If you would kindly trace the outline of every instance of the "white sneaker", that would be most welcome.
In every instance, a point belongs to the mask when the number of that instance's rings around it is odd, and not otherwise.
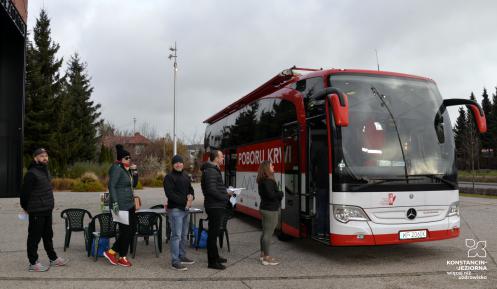
[[[45,272],[49,270],[49,267],[42,264],[38,261],[34,264],[35,265],[31,264],[29,265],[28,270],[30,272]]]
[[[56,258],[58,259],[52,261],[51,259],[50,261],[50,265],[49,263],[50,267],[56,266],[55,267],[65,266],[69,261],[68,259],[65,259],[61,257]]]
[[[262,264],[266,266],[268,265],[270,266],[274,266],[279,264],[278,260],[277,262],[273,257],[266,256],[265,258],[262,258]]]

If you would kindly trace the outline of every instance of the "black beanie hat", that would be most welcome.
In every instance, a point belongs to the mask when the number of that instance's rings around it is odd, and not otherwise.
[[[35,157],[43,153],[48,153],[46,149],[42,148],[36,148],[38,149],[34,150],[33,155],[33,157]]]
[[[117,160],[122,160],[124,157],[129,156],[130,156],[130,153],[124,149],[123,145],[119,144],[116,145]]]
[[[183,158],[179,155],[175,155],[172,159],[172,164],[174,165],[176,163],[181,162],[179,163],[184,163]]]

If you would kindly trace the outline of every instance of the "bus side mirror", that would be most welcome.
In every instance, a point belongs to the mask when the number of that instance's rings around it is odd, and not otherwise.
[[[442,114],[445,112],[446,107],[450,106],[461,105],[466,105],[472,113],[476,124],[480,133],[484,133],[487,132],[487,127],[486,118],[483,110],[477,102],[472,100],[464,99],[445,99],[439,109],[439,113]]]
[[[333,93],[328,96],[329,102],[331,105],[333,113],[334,120],[336,125],[345,127],[349,125],[349,113],[348,98],[346,94],[344,93],[336,92],[338,93]]]
[[[469,105],[468,106],[472,113],[476,124],[480,133],[484,133],[487,132],[487,128],[486,117],[483,111],[484,110],[480,110],[479,107],[473,104]]]

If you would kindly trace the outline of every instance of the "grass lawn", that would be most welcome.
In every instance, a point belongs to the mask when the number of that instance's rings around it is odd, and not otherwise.
[[[488,195],[474,194],[460,193],[459,195],[463,197],[469,197],[484,198],[497,199],[497,196],[493,195]]]
[[[497,170],[476,170],[475,173],[475,181],[478,182],[484,182],[497,183]],[[472,181],[473,179],[473,172],[470,170],[460,170],[458,171],[459,181]]]

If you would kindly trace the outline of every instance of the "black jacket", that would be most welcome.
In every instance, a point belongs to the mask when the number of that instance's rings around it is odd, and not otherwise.
[[[26,212],[31,213],[49,212],[53,210],[54,206],[54,202],[53,189],[51,183],[51,177],[46,165],[39,164],[32,162],[29,167],[28,171],[24,177],[23,185],[20,200],[21,206]]]
[[[281,201],[283,197],[283,193],[278,188],[277,184],[274,180],[270,179],[265,179],[260,183],[258,185],[258,191],[261,199],[260,208],[261,210],[276,211],[280,209]]]
[[[211,208],[227,208],[229,201],[229,196],[227,193],[226,185],[225,187],[220,170],[216,165],[210,162],[207,162],[202,165],[201,169],[202,173],[201,184],[202,191],[204,195],[204,206],[206,209]]]
[[[166,196],[168,199],[167,208],[169,209],[176,208],[184,210],[186,206],[187,200],[187,195],[192,194],[190,195],[194,196],[194,191],[189,178],[184,172],[180,172],[173,170],[170,174],[166,175],[163,182],[164,189]]]

